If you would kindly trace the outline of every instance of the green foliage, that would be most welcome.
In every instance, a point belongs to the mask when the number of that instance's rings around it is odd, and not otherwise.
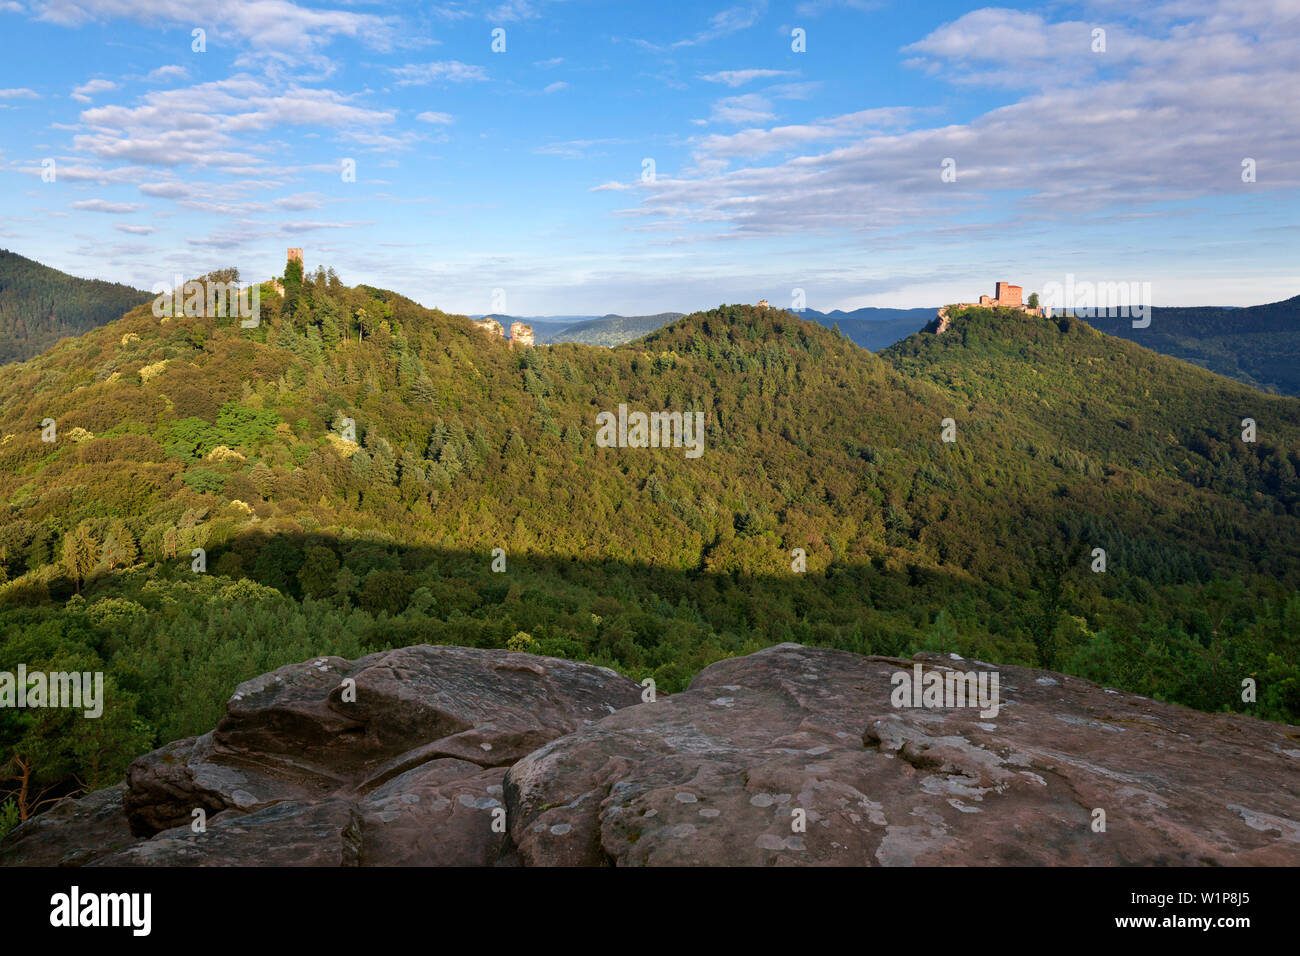
[[[17,800],[11,797],[0,804],[0,841],[20,822]]]
[[[222,474],[211,468],[198,466],[188,470],[182,478],[190,488],[201,494],[215,494],[221,491],[224,486],[225,480]]]
[[[729,305],[676,320],[639,341],[610,350],[565,344],[519,351],[485,337],[466,320],[321,273],[304,277],[296,309],[253,331],[217,319],[157,323],[144,309],[9,370],[0,387],[0,486],[0,660],[87,659],[107,669],[123,708],[94,740],[50,727],[6,726],[0,746],[39,759],[45,787],[119,773],[141,749],[212,728],[238,681],[320,653],[350,656],[420,642],[515,648],[599,663],[679,691],[703,665],[785,640],[895,656],[932,648],[992,661],[1050,665],[1155,697],[1282,720],[1300,717],[1300,478],[1300,402],[1262,394],[1074,323],[977,308],[957,315],[945,335],[918,334],[877,356],[789,313]],[[594,415],[624,403],[632,409],[698,411],[704,416],[705,453],[596,447]],[[48,413],[93,438],[42,444],[35,426]],[[1260,442],[1243,444],[1238,423],[1247,413],[1260,422]],[[164,362],[156,376],[114,375],[129,353],[132,370]],[[1098,546],[1110,557],[1105,575],[1079,557]],[[208,575],[188,571],[193,547],[208,549]],[[338,439],[343,418],[355,420],[360,447]],[[1241,702],[1240,681],[1255,677],[1260,701]],[[959,441],[941,443],[940,422],[956,419]],[[805,549],[807,573],[791,573],[791,549]],[[508,551],[507,573],[491,572],[496,547]]]

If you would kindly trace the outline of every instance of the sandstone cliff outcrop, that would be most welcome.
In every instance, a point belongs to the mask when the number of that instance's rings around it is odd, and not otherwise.
[[[491,316],[472,320],[476,328],[492,336],[504,338],[504,330],[502,324]]]
[[[535,343],[535,337],[532,327],[524,323],[516,321],[511,323],[510,332],[510,340],[512,347],[532,347]]]
[[[707,667],[683,693],[642,704],[639,685],[602,668],[522,654],[448,647],[411,647],[350,662],[322,657],[241,684],[216,731],[157,750],[133,764],[126,785],[63,804],[15,830],[0,848],[6,864],[293,865],[1060,865],[1297,865],[1300,856],[1300,729],[1241,716],[1204,714],[1044,671],[929,655],[907,661],[785,644]],[[974,707],[894,708],[893,677],[919,663],[925,673],[999,674],[1000,707],[993,717]],[[205,834],[190,830],[195,807],[209,815]],[[347,702],[347,679],[355,680],[355,702]]]

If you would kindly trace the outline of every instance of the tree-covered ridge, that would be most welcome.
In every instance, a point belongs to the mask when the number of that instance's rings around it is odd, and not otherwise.
[[[597,661],[674,691],[708,661],[786,639],[895,655],[925,648],[1014,663],[1040,663],[1211,710],[1234,708],[1281,720],[1300,716],[1300,484],[1300,401],[1268,396],[1068,321],[975,309],[957,315],[945,335],[918,334],[878,357],[793,314],[732,305],[684,317],[641,340],[611,350],[569,344],[516,349],[468,321],[319,271],[263,302],[260,326],[242,330],[235,319],[155,318],[147,306],[13,369],[0,384],[0,625],[0,670],[69,656],[98,662],[111,676],[118,738],[93,744],[118,771],[145,737],[153,744],[209,727],[237,681],[317,653],[355,654],[422,641],[504,646]],[[623,404],[640,411],[702,411],[706,451],[596,447],[595,416]],[[38,751],[45,731],[10,711],[0,716],[0,747]],[[43,757],[50,786],[92,774],[70,742]],[[1243,675],[1259,680],[1258,703],[1239,699]],[[1240,441],[1240,420],[1258,421],[1259,442]],[[1094,546],[1107,550],[1107,573],[1088,570]],[[193,548],[205,549],[206,575],[192,573]],[[57,422],[57,442],[40,440],[45,418]],[[940,441],[945,418],[956,422],[957,442]],[[492,572],[493,548],[505,549],[506,572]],[[806,574],[792,571],[793,549],[806,551]]]
[[[117,318],[134,307],[152,298],[150,294],[121,284],[76,278],[6,250],[0,250],[0,364],[22,361],[40,353],[62,338],[76,335]]]

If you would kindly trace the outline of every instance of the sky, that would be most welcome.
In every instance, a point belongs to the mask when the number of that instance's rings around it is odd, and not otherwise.
[[[1034,291],[1056,281],[1148,283],[1153,305],[1251,305],[1300,295],[1300,0],[1094,0],[985,6],[941,0],[799,0],[795,2],[519,0],[417,4],[265,0],[0,0],[0,246],[73,274],[146,288],[233,265],[247,282],[282,273],[287,246],[303,247],[306,267],[332,266],[346,282],[386,287],[448,312],[529,315],[684,312],[764,298],[783,308],[925,307],[975,299],[1002,279]]]

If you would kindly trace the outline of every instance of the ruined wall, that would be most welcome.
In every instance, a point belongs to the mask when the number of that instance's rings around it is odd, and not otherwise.
[[[504,331],[501,323],[490,317],[486,317],[481,319],[473,320],[476,327],[489,334],[504,338]]]
[[[531,327],[524,323],[520,322],[512,322],[510,332],[510,338],[512,346],[534,346],[534,333]]]

